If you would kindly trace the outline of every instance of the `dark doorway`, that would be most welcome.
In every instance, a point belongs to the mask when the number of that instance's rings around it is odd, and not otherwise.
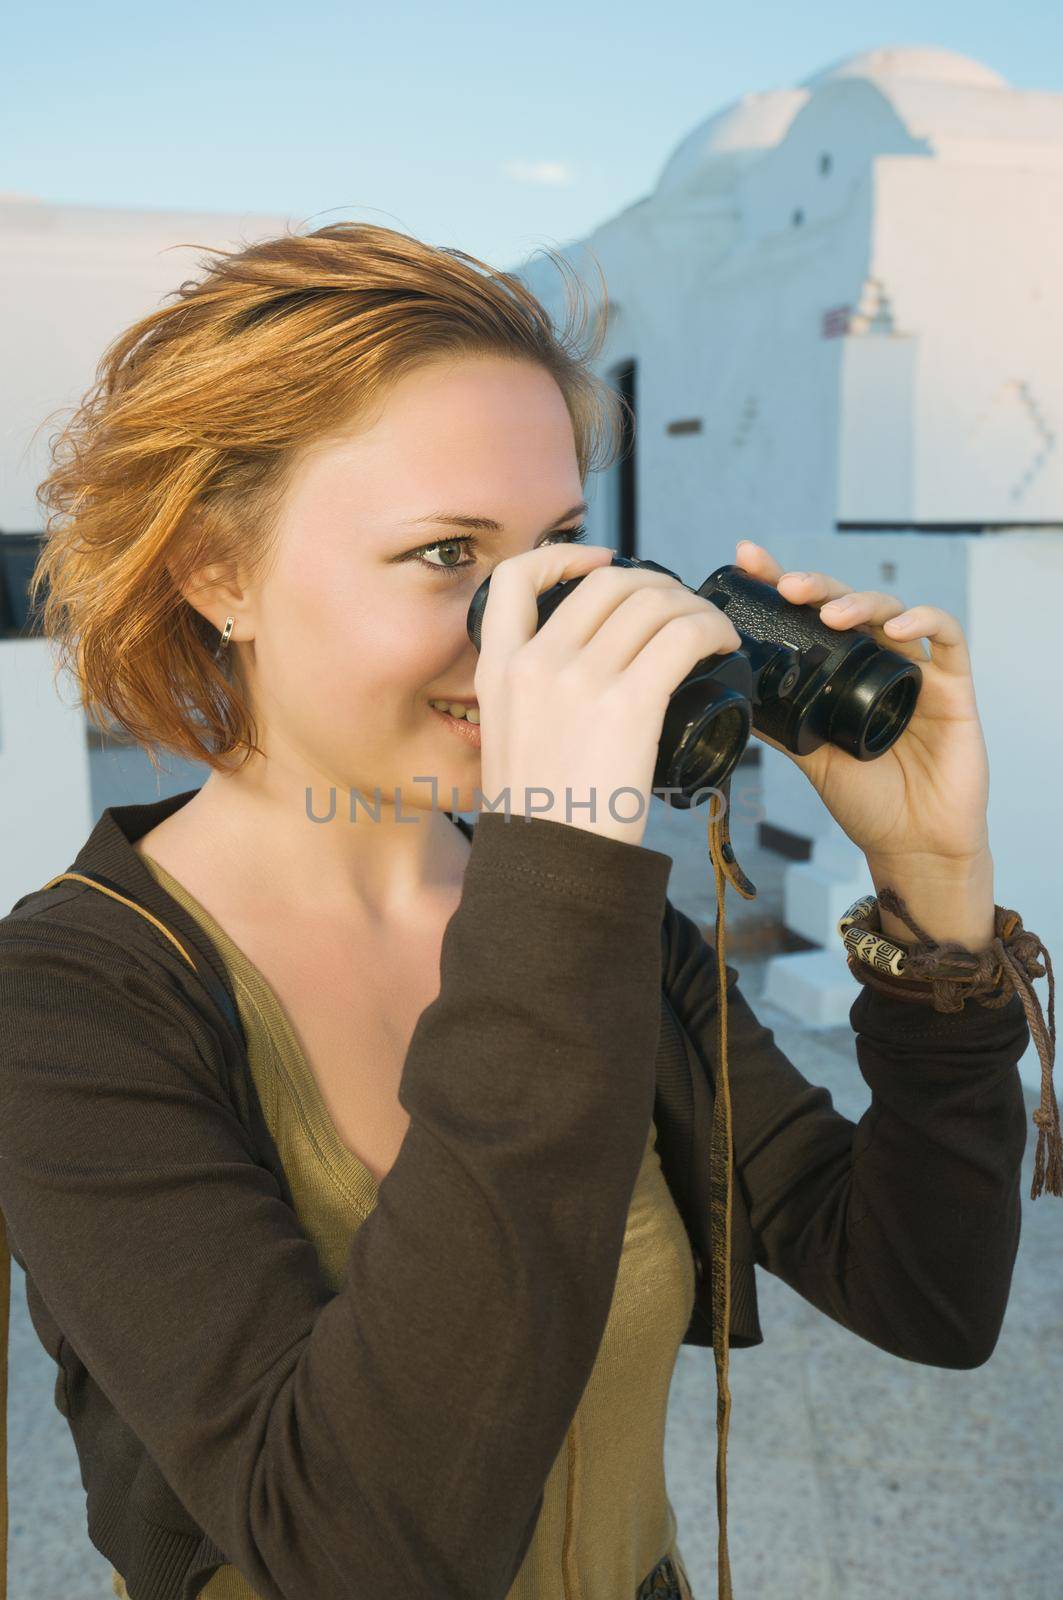
[[[623,421],[623,451],[617,466],[618,476],[617,499],[617,554],[629,558],[637,558],[636,481],[636,360],[632,359],[616,367],[614,375],[615,387],[631,409],[629,413],[625,411]]]
[[[36,636],[40,613],[47,590],[46,584],[39,593],[37,609],[31,608],[29,598],[30,581],[43,547],[43,536],[36,533],[0,533],[0,638],[8,638]]]

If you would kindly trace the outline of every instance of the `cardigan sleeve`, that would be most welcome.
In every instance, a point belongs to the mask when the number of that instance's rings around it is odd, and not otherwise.
[[[830,1318],[881,1349],[912,1361],[948,1368],[973,1368],[989,1360],[1003,1323],[1021,1228],[1021,1169],[1026,1139],[1026,1115],[1018,1064],[1030,1040],[1029,1029],[1017,994],[996,1010],[969,1003],[958,1013],[938,1013],[928,1004],[901,1001],[861,985],[850,1011],[857,1067],[871,1090],[871,1105],[855,1124],[835,1109],[830,1091],[805,1079],[757,1017],[740,989],[737,969],[727,964],[728,1055],[735,1179],[749,1210],[757,1262]],[[669,948],[664,979],[669,996],[716,1088],[719,1070],[717,953],[699,926],[668,901]]]
[[[442,940],[439,992],[414,1027],[398,1094],[411,1123],[373,1211],[355,1231],[339,1293],[325,1285],[316,1252],[228,1099],[217,1034],[160,969],[105,939],[36,921],[0,924],[0,1201],[25,1268],[66,1339],[197,1522],[265,1600],[346,1600],[382,1579],[411,1600],[504,1600],[532,1538],[549,1473],[594,1364],[613,1294],[628,1209],[653,1112],[667,855],[546,819],[484,814],[478,822],[460,897]]]

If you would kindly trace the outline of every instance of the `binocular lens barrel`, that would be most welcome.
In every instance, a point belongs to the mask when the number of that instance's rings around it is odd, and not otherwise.
[[[917,699],[922,676],[917,664],[905,660],[893,652],[878,648],[860,660],[859,648],[849,655],[858,669],[850,677],[842,671],[840,686],[824,736],[859,760],[871,759],[887,750],[901,734],[909,721]]]

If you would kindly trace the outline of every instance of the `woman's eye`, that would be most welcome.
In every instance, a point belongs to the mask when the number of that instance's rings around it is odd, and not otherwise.
[[[427,553],[438,551],[458,551],[461,547],[475,544],[474,536],[462,536],[431,543],[410,552],[404,559],[414,560],[432,572],[450,574],[459,573],[475,565],[475,557],[462,561],[447,561],[438,562],[425,559]],[[585,539],[588,531],[585,523],[575,528],[559,530],[553,534],[547,535],[547,539],[561,539],[571,542],[579,542]]]

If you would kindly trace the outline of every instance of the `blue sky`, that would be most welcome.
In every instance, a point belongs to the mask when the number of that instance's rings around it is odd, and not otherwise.
[[[737,6],[550,1],[518,10],[505,3],[292,4],[290,0],[188,0],[183,5],[23,2],[5,24],[6,80],[0,144],[0,190],[66,203],[272,213],[309,228],[346,217],[397,227],[436,244],[453,244],[499,267],[515,265],[542,244],[559,245],[581,235],[651,190],[670,151],[696,122],[746,91],[784,87],[859,49],[898,43],[950,48],[989,64],[1018,87],[1063,92],[1063,7],[1058,0],[1018,0],[1010,8],[985,0],[817,0],[815,7],[757,0]]]

